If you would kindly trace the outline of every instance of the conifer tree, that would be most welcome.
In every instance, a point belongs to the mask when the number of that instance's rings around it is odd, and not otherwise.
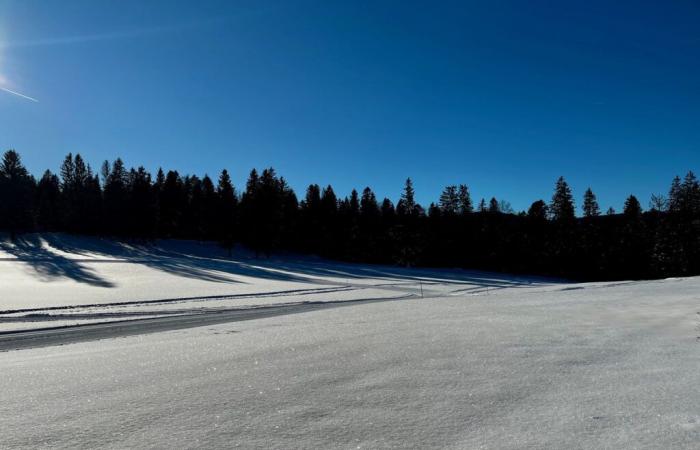
[[[159,231],[162,237],[175,237],[182,234],[182,218],[186,205],[187,199],[182,178],[177,171],[170,170],[167,173],[161,190],[160,190],[158,202],[159,208]]]
[[[460,200],[457,189],[456,185],[451,185],[445,187],[439,199],[440,209],[442,213],[449,215],[457,214],[460,206]]]
[[[379,208],[376,197],[371,188],[367,187],[363,191],[363,193],[360,202],[360,214],[363,218],[370,219],[374,219],[378,217],[380,213]]]
[[[407,178],[401,198],[402,204],[402,212],[406,215],[411,216],[416,214],[416,210],[415,193],[412,182],[411,178]],[[398,207],[397,210],[398,213]]]
[[[131,168],[128,181],[128,210],[127,212],[130,235],[135,237],[147,239],[154,237],[157,220],[156,197],[156,192],[151,180],[151,175],[142,165],[136,169]]]
[[[60,182],[57,176],[50,171],[46,170],[37,185],[36,206],[37,204],[37,224],[40,230],[45,231],[55,231],[60,229],[61,223],[61,218],[60,213],[61,209],[61,199]]]
[[[459,210],[460,214],[465,215],[473,212],[473,207],[471,198],[470,193],[468,187],[464,184],[460,184],[458,192],[458,200]]]
[[[19,154],[13,150],[8,150],[4,154],[0,163],[0,228],[9,229],[13,238],[17,232],[29,230],[33,227],[33,201],[35,181],[23,165]]]
[[[600,209],[595,195],[590,187],[584,192],[583,209],[583,215],[588,218],[600,216]]]
[[[382,216],[385,220],[392,221],[396,213],[395,208],[393,204],[390,199],[384,198],[381,205],[381,212]]]
[[[218,203],[216,224],[217,238],[223,247],[227,249],[229,257],[231,256],[236,236],[236,225],[238,200],[229,174],[227,170],[223,169],[218,179],[217,190]]]
[[[324,220],[331,220],[336,215],[337,211],[338,203],[336,195],[333,190],[332,186],[328,185],[322,192],[321,201],[321,205],[322,213]]]
[[[490,201],[489,202],[488,212],[491,213],[499,213],[500,211],[500,207],[499,203],[495,197],[492,197]]]
[[[682,193],[681,180],[679,176],[675,176],[673,180],[669,191],[668,208],[670,212],[676,213],[681,210],[682,200]]]
[[[128,201],[129,194],[128,191],[129,176],[122,160],[118,157],[111,166],[106,160],[103,166],[103,173],[109,169],[109,171],[104,181],[104,204],[105,222],[108,233],[115,235],[121,235],[127,232],[127,222],[132,222],[127,218],[131,213]]]
[[[562,222],[572,221],[575,217],[575,212],[573,198],[570,187],[562,176],[557,181],[554,193],[550,207],[550,212],[554,220]]]
[[[642,209],[639,201],[634,195],[630,195],[626,200],[624,206],[623,214],[627,217],[636,219],[642,216]]]
[[[681,209],[688,214],[695,216],[700,213],[700,184],[692,171],[689,171],[684,178],[681,190],[682,194],[681,197]]]

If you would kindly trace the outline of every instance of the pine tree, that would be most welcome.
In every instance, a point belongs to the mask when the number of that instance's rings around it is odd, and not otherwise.
[[[381,205],[381,212],[383,219],[390,221],[394,218],[396,213],[395,208],[393,204],[390,199],[384,198]]]
[[[499,213],[500,211],[500,207],[499,203],[495,197],[492,197],[490,201],[489,202],[488,212],[491,213]]]
[[[595,195],[589,186],[584,195],[583,208],[583,215],[588,218],[600,216],[600,209]]]
[[[636,219],[641,217],[642,213],[642,209],[639,201],[634,195],[630,195],[626,200],[624,206],[623,214],[627,217]]]
[[[468,187],[464,184],[460,184],[458,192],[458,200],[459,210],[460,214],[464,215],[469,214],[473,212],[473,207],[471,198],[470,193]]]
[[[405,185],[404,190],[401,197],[402,205],[402,211],[405,215],[412,216],[417,213],[416,206],[415,197],[414,199],[415,193],[411,178],[407,178]],[[397,210],[398,213],[398,207]]]
[[[108,169],[110,169],[104,180],[104,203],[105,223],[108,233],[115,235],[124,235],[131,231],[126,224],[133,221],[130,216],[132,212],[128,203],[128,190],[129,176],[122,160],[118,157],[111,166],[105,161],[103,165],[103,173]]]
[[[550,207],[550,212],[554,220],[561,222],[573,221],[575,217],[575,211],[572,193],[570,188],[562,176],[557,181],[554,193]]]
[[[328,221],[332,219],[336,215],[338,206],[337,203],[338,203],[336,195],[333,190],[332,186],[328,185],[323,191],[321,197],[321,202],[322,216],[324,221]]]
[[[229,257],[231,256],[236,236],[236,229],[238,200],[229,174],[227,170],[223,169],[219,177],[217,188],[218,203],[216,224],[217,234],[217,238],[223,247],[227,249]]]
[[[151,175],[142,165],[136,169],[131,169],[129,176],[127,190],[127,199],[128,209],[126,212],[128,219],[128,230],[130,236],[149,239],[154,236],[157,222],[156,189],[151,180]]]
[[[50,171],[46,170],[37,185],[36,206],[37,204],[37,226],[43,231],[56,231],[60,229],[61,224],[60,207],[61,199],[60,182],[57,176]]]
[[[673,180],[669,191],[669,195],[668,206],[669,211],[675,213],[680,212],[682,205],[682,193],[681,180],[679,176],[675,176]]]
[[[302,203],[302,209],[307,210],[308,214],[316,218],[320,212],[321,202],[321,190],[318,184],[310,184],[307,189],[305,199]]]
[[[451,185],[445,187],[439,199],[440,209],[442,213],[449,215],[457,214],[460,206],[460,200],[457,189],[456,185]]]
[[[23,165],[19,154],[13,150],[8,150],[4,154],[0,163],[0,229],[9,230],[13,239],[18,231],[29,231],[33,226],[33,200],[35,185],[35,181]]]
[[[363,193],[360,202],[360,213],[361,217],[369,219],[374,219],[379,217],[380,213],[379,206],[377,202],[376,197],[372,190],[367,186],[363,191]]]
[[[694,216],[700,214],[700,184],[692,171],[689,171],[685,177],[681,188],[682,194],[682,203],[681,207],[684,212]]]
[[[158,227],[161,237],[175,237],[182,236],[182,218],[187,200],[183,181],[178,172],[170,170],[167,173],[161,189],[159,193],[158,203],[159,207],[159,222]]]

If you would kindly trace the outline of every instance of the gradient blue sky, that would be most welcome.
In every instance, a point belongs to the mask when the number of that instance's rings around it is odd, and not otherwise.
[[[549,199],[557,176],[564,175],[573,187],[578,204],[587,185],[597,193],[602,207],[620,207],[628,193],[637,193],[645,207],[652,192],[666,192],[672,176],[700,168],[700,8],[698,1],[646,2],[486,1],[482,2],[276,1],[144,1],[0,0],[0,87],[35,98],[37,102],[0,90],[0,148],[16,148],[33,174],[58,167],[66,152],[81,152],[95,168],[106,158],[122,157],[127,164],[214,175],[227,166],[239,188],[252,167],[274,166],[302,196],[307,183],[332,184],[340,195],[369,184],[379,195],[397,199],[406,176],[413,177],[420,202],[435,200],[444,184],[468,183],[475,198],[495,196],[510,201],[516,209],[524,209],[536,198]]]

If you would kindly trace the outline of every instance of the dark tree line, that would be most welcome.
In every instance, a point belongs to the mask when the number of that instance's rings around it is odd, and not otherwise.
[[[646,212],[636,197],[629,196],[620,215],[610,208],[604,216],[591,188],[584,193],[582,206],[583,216],[577,218],[573,194],[563,177],[557,181],[551,202],[536,200],[526,212],[514,213],[509,202],[483,199],[474,207],[467,185],[447,186],[438,199],[426,209],[416,202],[413,185],[409,178],[396,205],[386,198],[380,201],[369,187],[341,198],[329,186],[309,185],[301,202],[283,178],[271,168],[250,173],[243,192],[238,194],[226,169],[215,179],[160,170],[154,177],[142,167],[128,169],[120,159],[102,164],[99,175],[78,155],[67,155],[57,175],[47,170],[38,181],[25,169],[17,152],[10,150],[4,154],[0,163],[0,229],[12,234],[30,231],[56,231],[137,239],[178,238],[217,241],[230,251],[239,242],[261,255],[285,249],[350,261],[395,264],[458,267],[594,279],[649,278],[700,274],[700,184],[693,173],[673,180],[667,197],[654,195]]]

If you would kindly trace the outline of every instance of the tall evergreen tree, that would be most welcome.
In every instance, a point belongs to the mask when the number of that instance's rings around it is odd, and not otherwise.
[[[23,165],[19,154],[13,150],[8,150],[4,154],[0,163],[0,227],[9,230],[13,238],[17,232],[29,230],[33,227],[33,201],[35,181]]]
[[[445,187],[439,198],[440,209],[442,213],[446,214],[451,215],[457,214],[460,208],[460,199],[456,185],[450,185]]]
[[[592,217],[596,217],[600,215],[600,209],[595,195],[589,186],[584,195],[583,206],[583,215],[588,218]]]
[[[129,178],[129,174],[121,159],[117,158],[111,166],[106,160],[102,167],[103,176],[107,172],[106,178],[104,180],[104,208],[106,229],[109,234],[118,235],[122,235],[130,231],[128,224],[131,220],[130,216],[132,213],[128,200],[129,196],[128,188]]]
[[[642,213],[642,209],[639,201],[634,195],[630,195],[625,201],[623,214],[627,217],[636,219],[641,217]]]
[[[130,236],[146,239],[154,238],[157,224],[157,194],[156,187],[152,184],[151,175],[142,165],[136,169],[131,169],[129,174],[128,183],[128,201],[127,222]]]
[[[473,207],[471,198],[470,193],[468,187],[464,184],[460,184],[458,192],[458,200],[459,210],[460,214],[465,215],[473,212]]]
[[[379,217],[380,213],[379,206],[376,197],[371,188],[367,187],[363,191],[362,196],[360,202],[360,215],[367,219],[374,219]]]
[[[491,213],[499,213],[500,211],[500,207],[499,203],[495,197],[492,197],[490,201],[489,202],[488,212]]]
[[[550,207],[550,212],[554,220],[561,222],[573,221],[575,217],[575,211],[572,193],[569,186],[562,176],[557,181],[554,193]]]
[[[170,170],[166,175],[161,189],[159,193],[158,203],[159,209],[159,221],[158,225],[159,233],[162,237],[177,237],[182,235],[182,218],[187,200],[183,181],[178,172]]]
[[[415,215],[417,211],[416,209],[415,194],[411,178],[407,178],[405,183],[404,190],[401,196],[402,207],[401,209],[403,214],[410,216]]]
[[[668,208],[670,212],[676,213],[681,210],[682,202],[682,193],[681,180],[679,176],[675,176],[672,182],[669,192]]]
[[[229,256],[232,256],[232,251],[237,234],[237,219],[238,199],[229,174],[227,170],[223,169],[218,179],[217,190],[218,203],[216,224],[217,238],[223,247],[227,249]]]
[[[50,171],[46,170],[37,185],[36,203],[37,207],[37,224],[40,230],[45,231],[56,231],[60,229],[61,225],[61,199],[60,182],[58,177]]]

